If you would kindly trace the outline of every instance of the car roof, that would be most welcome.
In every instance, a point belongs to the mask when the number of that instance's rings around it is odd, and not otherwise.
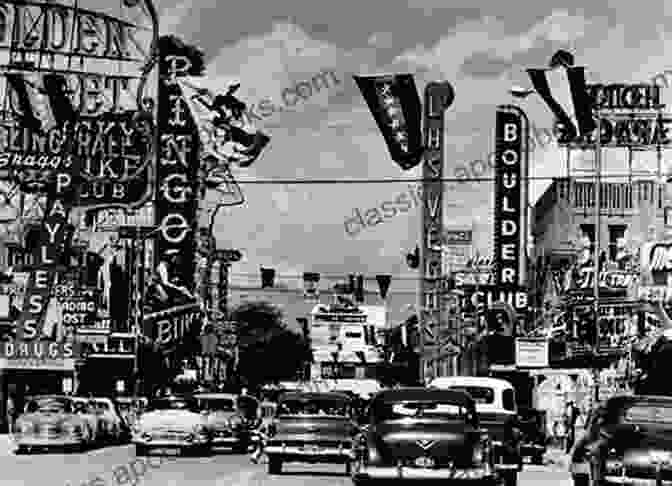
[[[512,389],[513,387],[511,383],[503,379],[487,377],[476,377],[454,376],[452,377],[439,377],[434,379],[430,384],[431,387],[440,388],[454,386],[479,387],[477,386],[488,387],[495,389]]]
[[[474,401],[471,396],[464,392],[455,390],[445,390],[433,388],[409,387],[381,391],[373,396],[373,402],[392,402],[415,401],[433,401],[437,400],[450,402],[467,407],[474,407]]]
[[[198,393],[193,396],[198,399],[228,399],[235,400],[237,397],[237,395],[228,393]]]
[[[350,401],[351,399],[349,396],[343,393],[335,392],[285,392],[279,397],[279,401],[294,400],[333,400]]]

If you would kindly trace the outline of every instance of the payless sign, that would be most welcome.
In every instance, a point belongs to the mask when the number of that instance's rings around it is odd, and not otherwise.
[[[161,52],[159,69],[160,74],[158,118],[159,140],[159,158],[157,172],[155,221],[160,228],[156,252],[157,263],[164,259],[167,250],[177,249],[182,260],[182,268],[176,270],[186,281],[187,288],[191,288],[193,283],[195,254],[194,253],[194,227],[196,220],[197,200],[195,195],[199,167],[197,129],[177,81],[178,77],[188,75],[191,64],[187,57],[174,55],[168,52]]]
[[[528,136],[528,127],[525,119],[515,107],[501,106],[497,108],[496,119],[495,215],[494,230],[494,251],[495,285],[509,289],[524,284],[524,260],[526,226],[523,212],[525,208],[524,201],[525,191],[524,180],[527,170],[526,152],[524,142]]]

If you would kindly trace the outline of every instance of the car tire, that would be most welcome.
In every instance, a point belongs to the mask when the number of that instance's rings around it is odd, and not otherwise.
[[[268,474],[275,475],[280,475],[282,472],[282,460],[276,457],[270,456],[268,458]]]
[[[348,460],[345,464],[345,475],[347,476],[351,476],[352,474],[352,462]]]
[[[575,474],[577,475],[572,475],[572,481],[574,486],[589,486],[590,482],[589,475],[583,474]]]
[[[135,453],[137,457],[146,456],[148,455],[148,448],[145,446],[136,444],[135,449]]]
[[[29,453],[29,451],[28,447],[21,445],[19,445],[16,450],[15,453],[17,455],[25,455]]]
[[[532,456],[531,461],[532,464],[535,465],[543,465],[544,458],[543,453],[539,453],[541,454],[536,454]]]
[[[245,440],[241,440],[233,446],[233,453],[238,454],[246,454],[248,451],[249,447],[249,443]]]
[[[518,471],[506,471],[503,475],[503,486],[517,486],[518,475]]]

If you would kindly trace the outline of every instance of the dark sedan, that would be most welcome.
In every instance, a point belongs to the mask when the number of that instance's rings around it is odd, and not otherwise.
[[[271,434],[265,449],[268,460],[268,474],[281,474],[283,462],[320,463],[340,463],[346,465],[346,473],[350,474],[350,466],[353,456],[353,438],[357,431],[352,415],[352,406],[348,395],[337,393],[318,393],[292,392],[280,396],[275,419],[271,427]]]
[[[572,452],[570,469],[575,486],[586,486],[590,484],[609,485],[637,485],[668,486],[672,485],[672,397],[644,396],[617,396],[610,399],[593,411],[583,435],[578,441]]]
[[[369,410],[368,421],[358,441],[353,476],[354,483],[358,486],[367,485],[374,482],[386,484],[395,480],[434,480],[454,483],[499,484],[502,480],[494,466],[491,439],[480,429],[474,401],[467,393],[461,391],[418,388],[403,388],[381,392],[373,397]]]

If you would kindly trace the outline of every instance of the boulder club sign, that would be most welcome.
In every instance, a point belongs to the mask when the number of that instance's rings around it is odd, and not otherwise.
[[[526,215],[527,154],[528,126],[527,119],[519,109],[513,106],[499,106],[496,113],[496,142],[494,243],[495,284],[501,288],[511,289],[524,284],[525,275]]]

